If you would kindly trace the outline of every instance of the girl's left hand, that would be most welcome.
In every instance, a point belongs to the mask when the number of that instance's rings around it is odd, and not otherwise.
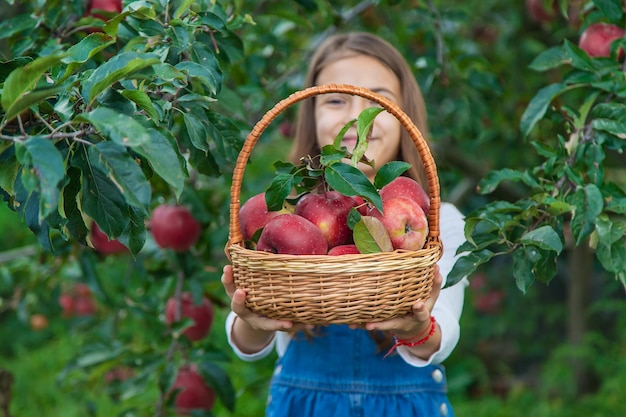
[[[431,324],[430,320],[431,312],[440,293],[443,278],[437,265],[435,271],[430,297],[426,300],[419,300],[412,306],[412,310],[409,314],[384,321],[365,324],[365,330],[376,330],[393,332],[396,336],[402,339],[408,339],[424,331]]]

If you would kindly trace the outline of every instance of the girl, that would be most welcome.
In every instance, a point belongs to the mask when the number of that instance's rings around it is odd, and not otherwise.
[[[456,249],[464,242],[464,221],[460,212],[450,204],[442,202],[440,212],[440,228],[444,251],[430,298],[413,304],[411,313],[406,316],[360,326],[332,325],[314,330],[312,338],[300,336],[307,327],[294,323],[270,319],[256,314],[245,308],[246,290],[234,288],[231,266],[225,266],[222,281],[232,301],[232,311],[225,322],[228,339],[235,353],[244,360],[251,361],[263,358],[276,348],[278,357],[271,385],[267,408],[267,417],[292,416],[378,416],[383,417],[404,416],[454,416],[446,392],[445,372],[441,362],[448,357],[456,345],[460,336],[459,322],[464,299],[465,280],[445,289],[443,279],[454,265]],[[381,38],[365,33],[349,33],[332,36],[322,43],[313,57],[305,81],[305,87],[334,83],[347,84],[368,88],[398,104],[412,119],[423,135],[427,134],[426,111],[421,92],[406,62],[397,50]],[[303,155],[319,155],[321,147],[331,143],[345,124],[357,117],[362,110],[375,104],[361,97],[344,94],[324,94],[300,103],[295,141],[290,158],[296,164]],[[409,135],[396,118],[387,112],[382,112],[375,119],[366,154],[379,167],[392,160],[403,160],[413,164],[409,175],[427,187],[422,161]],[[350,131],[345,135],[343,145],[351,149],[356,139],[356,132]],[[374,169],[364,164],[361,168],[371,179],[375,174]]]

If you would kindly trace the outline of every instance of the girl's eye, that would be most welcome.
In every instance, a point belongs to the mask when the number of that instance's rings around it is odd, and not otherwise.
[[[339,97],[330,97],[324,102],[327,104],[335,105],[340,104],[342,104],[346,101]]]

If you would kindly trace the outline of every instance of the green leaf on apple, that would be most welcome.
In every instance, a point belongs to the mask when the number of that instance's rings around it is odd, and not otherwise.
[[[369,253],[390,252],[394,250],[388,233],[385,227],[379,219],[371,216],[362,216],[359,222],[356,223],[353,230],[353,239],[360,253]]]
[[[375,205],[378,209],[382,211],[382,200],[377,190],[364,173],[355,167],[344,163],[337,163],[324,168],[324,172],[326,181],[331,188],[347,196],[360,196]]]
[[[380,167],[375,176],[374,181],[374,186],[378,189],[380,189],[395,179],[410,168],[412,164],[402,161],[391,161]]]

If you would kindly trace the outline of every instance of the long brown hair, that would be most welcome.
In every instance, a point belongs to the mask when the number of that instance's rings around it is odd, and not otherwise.
[[[327,65],[340,59],[355,55],[366,55],[378,60],[385,65],[397,76],[402,91],[400,107],[411,119],[427,141],[428,131],[426,107],[420,88],[406,61],[396,48],[388,42],[377,36],[366,32],[352,32],[333,35],[320,44],[312,58],[304,82],[304,88],[316,85],[317,78],[321,70]],[[292,163],[297,164],[301,157],[309,155],[318,155],[320,151],[316,136],[314,104],[314,100],[304,100],[300,104],[295,132],[295,140],[289,158]],[[396,159],[405,161],[413,165],[407,174],[421,183],[428,193],[428,184],[422,160],[411,138],[406,130],[402,129],[399,153]]]
[[[427,141],[429,140],[426,108],[421,90],[405,59],[396,48],[386,41],[375,35],[363,32],[352,32],[331,36],[321,43],[313,55],[304,82],[304,89],[316,85],[318,75],[325,66],[340,59],[356,55],[364,55],[372,57],[388,67],[398,78],[401,89],[401,103],[397,104],[408,115]],[[295,140],[289,158],[292,163],[298,164],[301,157],[309,155],[318,155],[320,151],[317,141],[314,105],[314,100],[304,100],[299,105],[295,133]],[[411,163],[411,169],[406,173],[419,182],[428,193],[428,183],[423,162],[410,136],[406,130],[402,128],[399,153],[396,159]],[[370,332],[371,337],[376,343],[380,353],[394,343],[389,332]],[[315,333],[305,331],[306,335],[310,337]]]

